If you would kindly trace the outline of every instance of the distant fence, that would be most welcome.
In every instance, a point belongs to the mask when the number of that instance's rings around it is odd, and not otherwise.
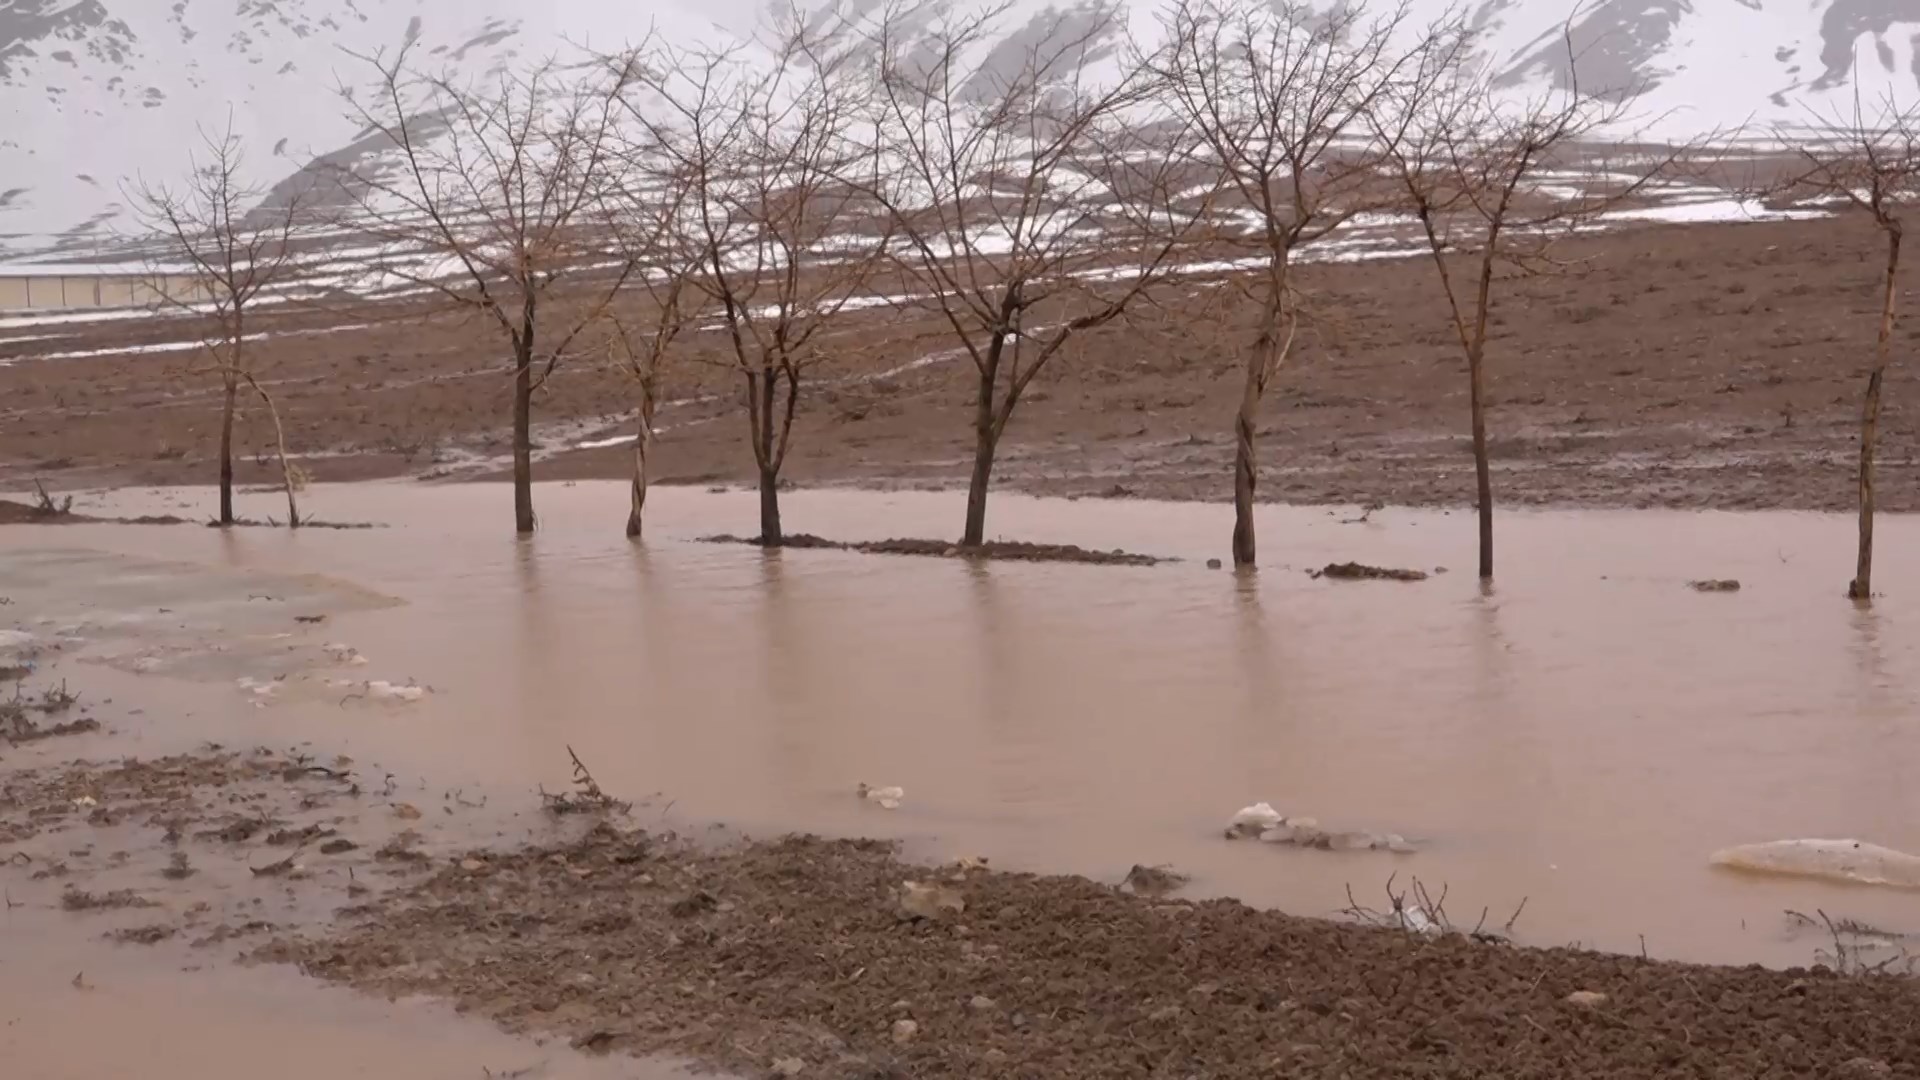
[[[199,280],[189,275],[175,275],[143,271],[135,273],[96,271],[83,266],[30,268],[0,265],[0,313],[49,312],[90,309],[156,307],[171,303],[194,303],[209,299]]]

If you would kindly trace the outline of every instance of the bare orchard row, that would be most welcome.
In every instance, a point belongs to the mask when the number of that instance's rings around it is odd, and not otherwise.
[[[781,543],[779,481],[809,371],[843,352],[854,313],[880,304],[911,311],[977,374],[973,463],[961,544],[981,544],[997,447],[1031,383],[1089,331],[1154,303],[1160,286],[1203,265],[1227,276],[1258,316],[1244,324],[1195,326],[1244,359],[1244,385],[1235,414],[1233,561],[1255,565],[1256,419],[1302,328],[1321,315],[1295,285],[1294,268],[1355,224],[1390,215],[1429,251],[1469,382],[1483,578],[1494,570],[1485,383],[1490,310],[1511,273],[1563,272],[1553,245],[1667,176],[1710,168],[1725,138],[1620,151],[1601,168],[1596,147],[1621,135],[1624,106],[1569,89],[1522,100],[1498,91],[1479,61],[1466,18],[1417,27],[1407,17],[1242,0],[1176,0],[1159,44],[1114,56],[1100,27],[1062,22],[1054,35],[1025,35],[1012,63],[995,12],[901,8],[845,24],[792,21],[749,48],[710,52],[659,40],[578,63],[537,65],[483,91],[423,69],[409,53],[369,59],[371,83],[343,95],[346,109],[387,145],[371,158],[315,167],[304,190],[262,201],[238,181],[241,147],[229,135],[183,191],[147,190],[147,211],[216,296],[211,368],[223,381],[222,518],[230,520],[232,402],[243,389],[272,404],[244,347],[248,308],[264,291],[297,292],[303,232],[321,221],[373,238],[362,281],[469,309],[496,326],[511,355],[515,528],[533,530],[530,429],[535,392],[561,363],[609,355],[633,378],[640,414],[627,533],[641,533],[655,408],[676,364],[717,363],[736,376],[761,492],[761,542]],[[1899,265],[1900,215],[1920,167],[1910,115],[1888,109],[1746,194],[1854,205],[1872,216],[1889,242],[1879,351],[1864,404],[1860,465],[1861,539],[1853,595],[1870,595],[1873,447]]]

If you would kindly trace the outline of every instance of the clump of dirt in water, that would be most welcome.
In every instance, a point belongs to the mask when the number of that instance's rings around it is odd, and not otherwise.
[[[1339,580],[1388,580],[1408,582],[1424,581],[1430,576],[1424,571],[1373,566],[1356,562],[1330,563],[1320,570],[1308,572],[1311,577]]]
[[[85,716],[49,723],[49,718],[69,714],[79,701],[79,696],[69,690],[63,681],[58,687],[48,687],[37,694],[27,693],[22,682],[16,681],[12,698],[0,701],[0,739],[16,745],[56,737],[100,731],[100,723],[95,719]],[[0,675],[26,676],[32,670],[22,665],[0,670]]]
[[[161,824],[177,834],[180,822],[219,815],[240,815],[240,808],[263,800],[264,793],[232,791],[251,781],[281,780],[290,768],[301,768],[278,755],[263,751],[249,756],[217,749],[205,754],[176,755],[145,761],[130,759],[108,766],[93,767],[84,762],[54,770],[17,772],[0,780],[0,817],[18,840],[77,818],[85,820],[103,809],[114,817]],[[238,842],[252,836],[266,819],[254,813],[222,830],[200,830],[195,836]]]
[[[471,806],[447,794],[440,819],[424,835],[406,829],[360,789],[351,761],[337,757],[325,766],[297,750],[282,753],[262,748],[239,754],[216,746],[195,753],[101,765],[78,759],[27,769],[0,763],[0,877],[7,885],[7,908],[53,909],[100,925],[97,931],[118,944],[154,944],[189,932],[194,947],[218,946],[281,925],[312,925],[344,898],[358,898],[418,877],[434,850],[456,850],[441,834],[470,835],[455,808]]]
[[[1176,560],[1119,550],[1101,551],[1073,545],[1032,543],[1015,541],[992,541],[976,545],[964,545],[949,541],[918,538],[898,538],[876,541],[836,541],[809,534],[789,534],[775,547],[853,551],[872,554],[1107,565],[1148,566]],[[724,534],[699,538],[706,543],[768,546],[759,538],[746,538]]]
[[[188,524],[187,519],[173,515],[146,515],[135,517],[98,517],[71,511],[69,498],[59,505],[40,504],[30,505],[0,498],[0,525],[55,525],[97,523],[148,525],[169,525]]]
[[[1133,896],[1084,879],[908,865],[885,843],[800,837],[714,849],[674,837],[622,831],[602,822],[577,843],[510,852],[471,852],[411,888],[369,902],[337,933],[279,939],[254,955],[384,995],[435,994],[517,1031],[555,1032],[588,1049],[679,1053],[717,1066],[823,1077],[1284,1077],[1469,1076],[1538,1077],[1845,1075],[1848,1069],[1920,1071],[1920,1037],[1912,1029],[1920,987],[1902,979],[1844,979],[1827,973],[1698,967],[1565,950],[1532,950],[1291,917],[1224,900],[1193,903]],[[910,884],[953,894],[931,917],[901,905]]]
[[[152,907],[156,905],[154,901],[130,890],[117,890],[99,895],[76,887],[70,887],[62,894],[61,905],[65,910],[72,912]]]

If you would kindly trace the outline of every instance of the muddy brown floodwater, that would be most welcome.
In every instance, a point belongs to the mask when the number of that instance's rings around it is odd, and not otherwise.
[[[315,488],[314,512],[387,527],[338,533],[80,525],[0,532],[2,562],[34,549],[77,549],[342,584],[328,623],[297,630],[287,648],[350,645],[369,661],[350,678],[422,687],[421,700],[376,706],[322,679],[259,694],[217,662],[143,673],[135,649],[88,672],[94,694],[143,703],[128,752],[151,753],[198,739],[303,741],[381,763],[401,781],[481,792],[563,787],[571,744],[610,792],[650,798],[638,824],[674,828],[723,819],[756,836],[803,830],[906,839],[910,853],[991,855],[996,865],[1119,880],[1133,864],[1169,863],[1194,877],[1193,895],[1226,894],[1300,914],[1329,914],[1409,874],[1449,887],[1453,912],[1527,904],[1519,938],[1692,960],[1808,964],[1819,942],[1787,927],[1783,909],[1821,909],[1904,931],[1920,929],[1914,894],[1742,876],[1706,864],[1721,846],[1793,837],[1855,837],[1920,851],[1920,732],[1913,723],[1920,684],[1920,522],[1884,520],[1878,581],[1889,596],[1870,611],[1843,603],[1852,522],[1840,515],[1567,511],[1504,516],[1499,588],[1485,594],[1470,573],[1473,528],[1466,514],[1385,510],[1356,525],[1344,509],[1262,508],[1269,563],[1256,580],[1204,569],[1229,524],[1224,507],[1000,499],[995,526],[1010,539],[1119,548],[1184,560],[1154,567],[1014,565],[820,551],[763,552],[694,542],[698,536],[752,527],[751,493],[656,492],[647,544],[626,544],[619,484],[544,485],[537,494],[544,529],[527,543],[508,534],[504,488],[395,482]],[[789,527],[843,539],[945,534],[959,505],[952,495],[803,492],[790,497]],[[1261,799],[1334,828],[1403,833],[1418,851],[1341,853],[1222,841],[1219,829],[1236,808]],[[205,514],[206,491],[82,497],[86,512]],[[1347,560],[1438,571],[1421,583],[1314,580],[1304,571]],[[904,786],[904,804],[890,812],[851,794],[857,783]],[[38,589],[84,594],[88,575],[39,577]],[[1689,581],[1739,578],[1739,593],[1701,594]],[[299,600],[253,599],[283,620]]]

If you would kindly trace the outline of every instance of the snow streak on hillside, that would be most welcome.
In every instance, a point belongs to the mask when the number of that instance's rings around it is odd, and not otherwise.
[[[613,48],[657,31],[682,42],[751,34],[760,0],[122,0],[0,0],[0,254],[53,247],[92,248],[132,229],[123,188],[136,174],[166,180],[182,174],[201,127],[223,128],[229,115],[249,149],[252,180],[269,187],[317,157],[352,156],[365,134],[345,120],[336,87],[367,72],[354,55],[395,50],[411,40],[421,61],[479,80],[507,65],[568,52],[578,43]],[[1889,92],[1908,102],[1920,97],[1920,0],[1590,0],[1578,9],[1568,0],[1475,0],[1468,9],[1482,32],[1483,58],[1515,94],[1577,84],[1585,92],[1634,93],[1634,114],[1659,136],[1679,136],[1746,125],[1749,136],[1850,113],[1856,91],[1870,103]],[[1110,20],[1105,52],[1115,67],[1124,62],[1128,35],[1151,44],[1165,12],[1164,0],[1016,0],[993,47],[1013,60],[1045,32],[1077,33]],[[873,16],[883,0],[802,0],[820,18]],[[1413,0],[1411,27],[1440,18],[1449,0]],[[1569,28],[1579,71],[1571,70],[1564,34]]]

